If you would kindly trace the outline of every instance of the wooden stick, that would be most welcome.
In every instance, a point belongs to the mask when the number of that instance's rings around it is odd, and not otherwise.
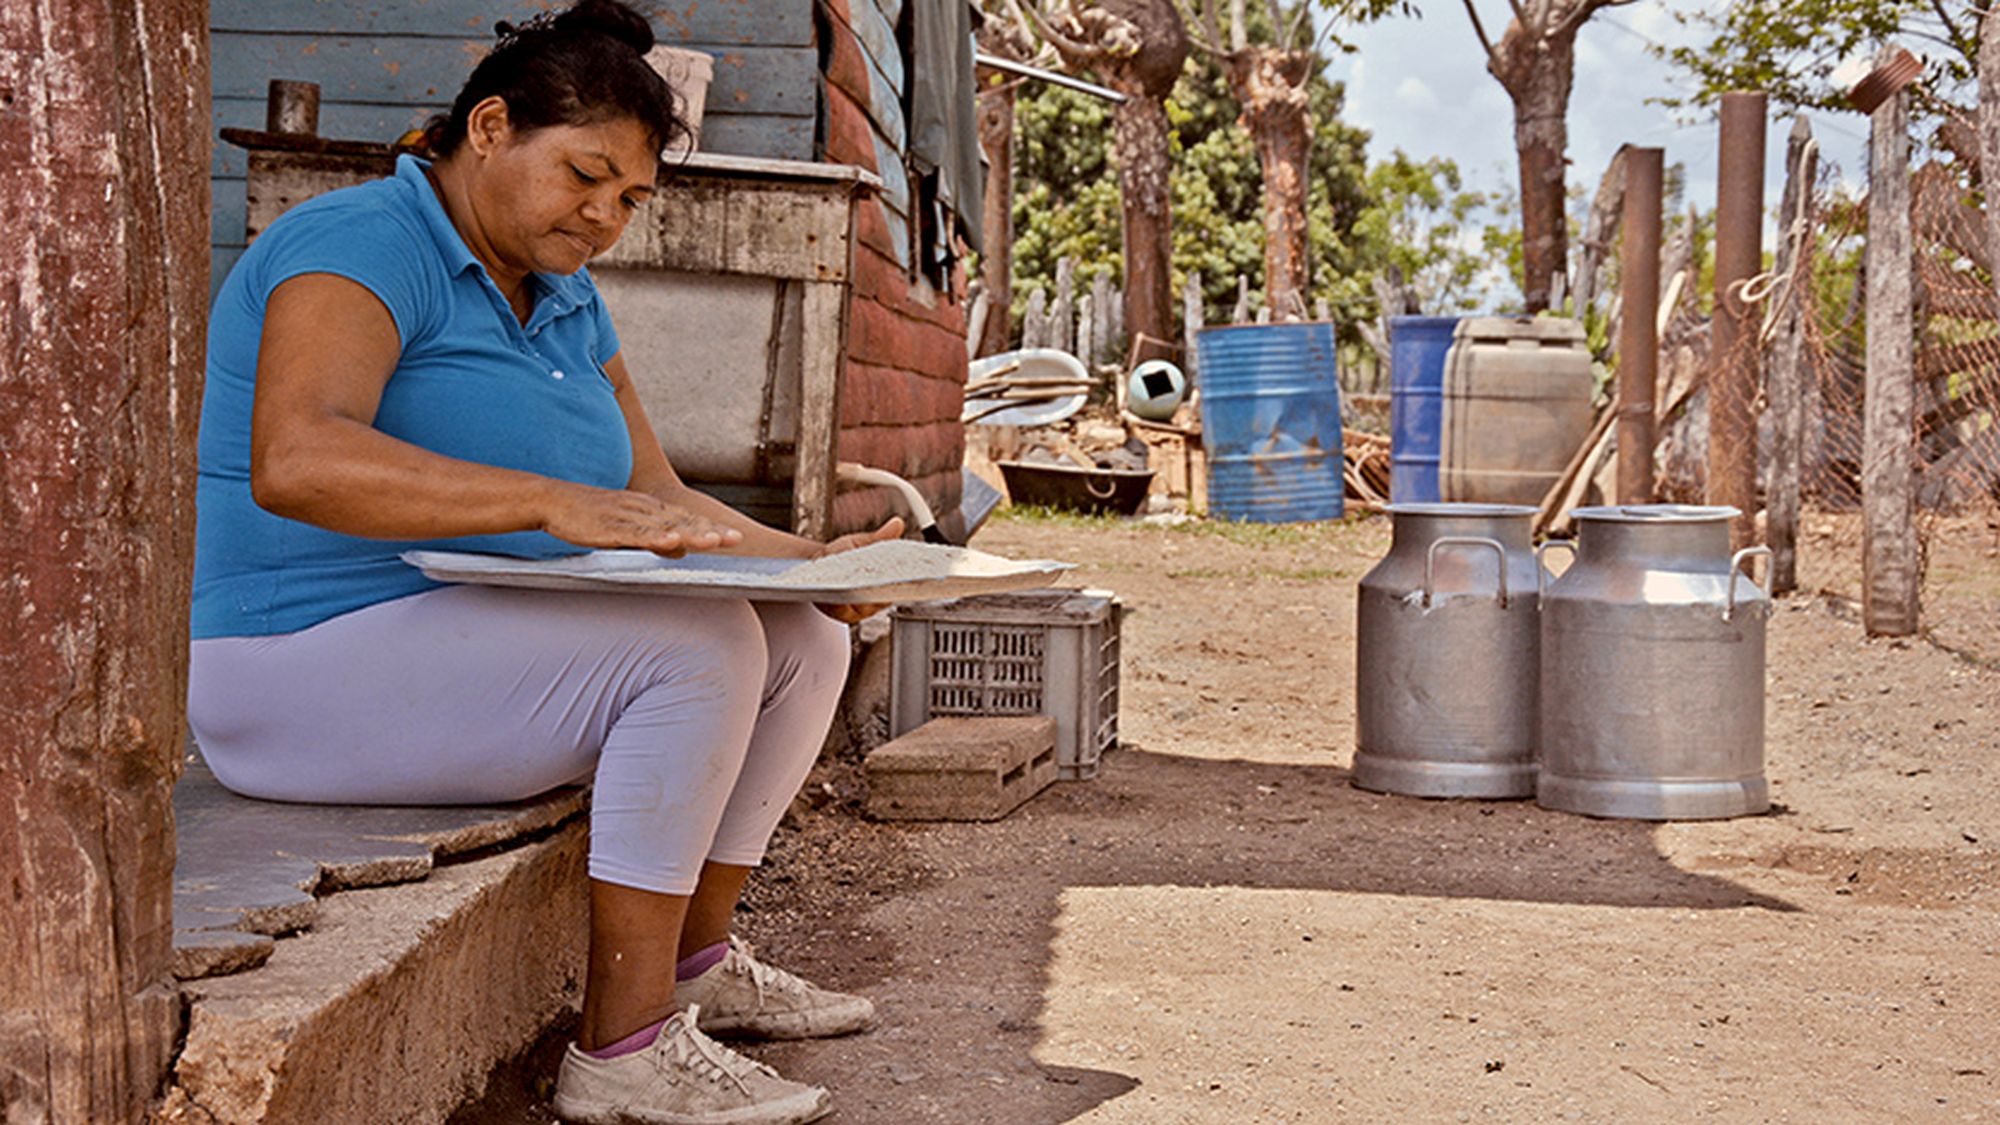
[[[1543,498],[1533,529],[1536,534],[1546,533],[1553,524],[1557,515],[1577,478],[1582,475],[1587,479],[1584,469],[1586,462],[1592,460],[1598,447],[1607,440],[1616,416],[1615,405],[1607,405],[1598,412],[1587,437],[1574,453],[1563,471]]]

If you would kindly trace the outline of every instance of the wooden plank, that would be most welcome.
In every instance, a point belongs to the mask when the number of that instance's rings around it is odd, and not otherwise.
[[[608,265],[638,268],[662,268],[697,273],[739,274],[811,281],[845,281],[848,275],[851,184],[831,183],[811,188],[751,181],[684,178],[667,182],[634,218],[620,242],[598,260]]]
[[[550,7],[546,0],[405,0],[399,3],[352,4],[313,0],[212,0],[210,26],[217,31],[304,32],[323,34],[424,34],[491,40],[495,21],[528,19]],[[774,46],[812,46],[813,40],[810,3],[771,3],[766,0],[662,0],[652,13],[654,28],[663,42]]]
[[[854,36],[864,55],[874,67],[878,68],[893,89],[900,95],[907,87],[902,55],[895,29],[900,13],[900,5],[890,12],[870,0],[849,0],[846,21],[841,21],[839,12],[833,12],[835,24],[842,24]]]
[[[403,36],[218,33],[212,37],[216,97],[263,99],[273,77],[314,82],[321,86],[323,108],[330,101],[430,106],[448,104],[489,45],[482,40]],[[704,114],[810,116],[817,108],[817,56],[810,47],[712,47],[690,44],[716,56]]]
[[[241,248],[247,245],[246,224],[247,206],[244,180],[234,179],[219,182],[234,189],[229,191],[214,191],[217,181],[211,181],[210,228],[210,247],[215,248]]]
[[[779,48],[752,47],[702,48],[715,55],[714,75],[706,102],[705,114],[724,115],[736,114],[811,117],[817,114],[819,76],[817,53],[811,48]]]
[[[719,115],[704,118],[702,130],[702,151],[777,159],[805,161],[812,159],[816,125],[813,117],[739,116]]]
[[[809,539],[831,539],[837,530],[832,526],[840,378],[844,362],[849,287],[845,283],[811,282],[805,286],[799,431],[794,486],[793,532]]]
[[[1870,635],[1907,636],[1919,627],[1919,585],[1918,548],[1914,526],[1914,381],[1912,312],[1908,94],[1900,90],[1883,101],[1872,114],[1868,208],[1866,323],[1867,337],[1862,478],[1863,532],[1863,621]]]

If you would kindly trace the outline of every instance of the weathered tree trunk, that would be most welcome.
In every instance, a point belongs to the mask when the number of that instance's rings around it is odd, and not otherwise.
[[[1115,146],[1122,205],[1122,229],[1125,272],[1124,300],[1126,329],[1135,340],[1140,332],[1160,340],[1174,339],[1171,294],[1171,221],[1169,167],[1169,125],[1163,102],[1146,97],[1139,90],[1115,79],[1111,84],[1129,97],[1114,110]]]
[[[1241,122],[1256,144],[1262,174],[1266,302],[1281,313],[1303,317],[1308,307],[1309,277],[1308,228],[1308,170],[1313,132],[1306,86],[1314,62],[1311,53],[1252,45],[1235,51],[1227,58],[1226,75],[1242,109]]]
[[[1043,28],[1069,68],[1098,71],[1106,84],[1127,97],[1114,108],[1114,154],[1120,183],[1125,277],[1122,320],[1125,333],[1136,342],[1141,334],[1166,343],[1175,339],[1175,315],[1171,291],[1170,129],[1164,103],[1179,78],[1191,46],[1174,0],[1102,0],[1088,7],[1069,9],[1058,25]]]
[[[0,475],[5,640],[0,651],[0,1001],[0,1121],[103,1123],[139,1120],[168,1066],[180,1015],[171,964],[173,839],[171,792],[183,744],[187,591],[191,556],[194,446],[208,289],[209,75],[205,0],[155,0],[142,6],[91,0],[7,4],[0,18],[0,339]]]
[[[1534,313],[1549,308],[1551,278],[1567,269],[1567,249],[1565,175],[1566,111],[1573,84],[1575,27],[1545,33],[1541,27],[1527,27],[1517,20],[1511,24],[1489,60],[1489,69],[1511,96],[1514,113],[1523,236],[1523,293],[1526,309]]]

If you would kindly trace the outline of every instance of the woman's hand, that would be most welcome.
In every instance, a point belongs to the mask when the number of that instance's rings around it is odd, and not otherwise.
[[[822,558],[879,542],[896,540],[902,536],[905,524],[900,517],[892,517],[875,531],[855,533],[840,537],[824,545],[813,557]],[[886,608],[882,605],[822,604],[817,605],[823,613],[845,624],[854,625]]]
[[[742,532],[644,493],[602,489],[556,481],[541,529],[570,543],[593,548],[641,548],[672,558],[682,557],[689,551],[707,551],[734,546],[742,541]]]

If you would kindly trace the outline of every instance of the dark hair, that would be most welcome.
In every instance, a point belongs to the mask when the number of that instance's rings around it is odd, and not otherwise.
[[[488,97],[498,96],[506,102],[510,124],[521,133],[556,125],[587,125],[623,116],[637,120],[654,134],[660,149],[670,146],[690,131],[676,96],[644,57],[656,42],[648,20],[619,0],[579,0],[567,9],[544,13],[517,26],[503,21],[495,25],[499,43],[479,62],[456,97],[450,113],[433,118],[425,129],[425,145],[435,157],[449,157],[465,139],[470,111]]]

